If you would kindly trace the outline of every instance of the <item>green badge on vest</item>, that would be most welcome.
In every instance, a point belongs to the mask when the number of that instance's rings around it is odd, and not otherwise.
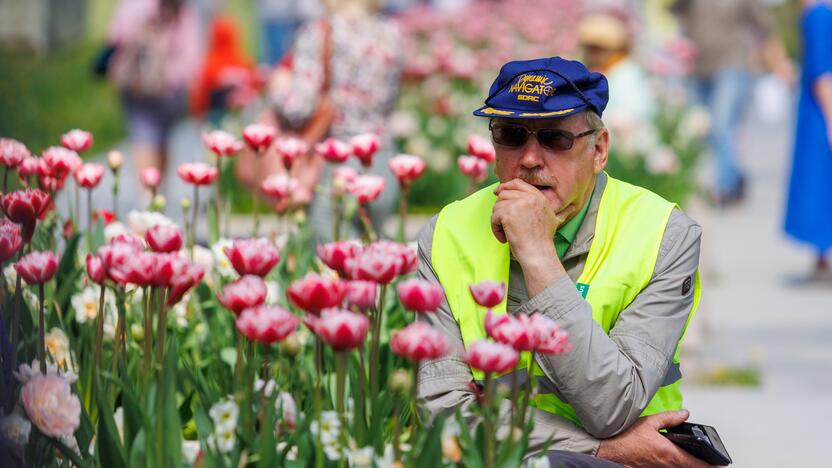
[[[576,285],[577,289],[581,294],[583,299],[586,299],[590,286],[589,284],[581,283],[577,283]]]

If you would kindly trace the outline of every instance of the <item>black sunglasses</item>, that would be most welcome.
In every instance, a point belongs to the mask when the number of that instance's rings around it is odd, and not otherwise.
[[[566,151],[572,148],[576,139],[581,138],[596,133],[599,129],[593,129],[577,134],[573,134],[565,130],[549,128],[543,128],[535,130],[531,130],[524,126],[511,124],[495,124],[490,121],[489,126],[494,142],[499,145],[514,148],[519,148],[525,146],[530,135],[534,135],[541,146],[556,151]]]

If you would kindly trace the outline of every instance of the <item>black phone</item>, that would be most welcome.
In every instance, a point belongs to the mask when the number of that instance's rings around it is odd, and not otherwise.
[[[733,463],[715,428],[705,425],[685,422],[678,426],[667,428],[663,435],[678,446],[692,455],[712,465],[725,466]]]

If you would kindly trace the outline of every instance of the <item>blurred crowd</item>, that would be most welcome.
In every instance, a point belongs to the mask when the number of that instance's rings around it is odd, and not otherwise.
[[[581,2],[554,0],[258,0],[253,2],[255,25],[241,24],[226,12],[222,0],[119,0],[100,59],[100,69],[117,88],[126,113],[129,136],[138,170],[152,166],[166,172],[168,142],[174,123],[188,113],[208,128],[233,126],[241,114],[301,140],[310,148],[328,136],[345,141],[358,135],[375,134],[381,147],[368,170],[388,178],[390,189],[397,186],[386,162],[399,151],[440,153],[443,142],[462,139],[441,130],[449,126],[481,133],[466,116],[482,101],[484,87],[507,60],[560,55],[583,60],[592,70],[603,72],[610,82],[610,100],[604,120],[612,132],[614,151],[644,153],[649,172],[671,172],[680,165],[675,143],[687,135],[665,135],[656,121],[670,105],[689,110],[682,133],[699,132],[708,149],[712,169],[707,191],[714,204],[726,208],[743,202],[749,184],[737,144],[740,122],[750,107],[776,121],[789,114],[791,88],[801,88],[795,163],[786,227],[788,233],[817,251],[817,275],[830,272],[823,255],[832,243],[830,220],[818,221],[813,214],[830,208],[832,196],[823,181],[832,169],[828,158],[830,127],[823,117],[832,111],[832,86],[825,83],[829,51],[822,31],[830,9],[824,1],[806,0],[800,26],[805,44],[804,75],[800,78],[777,33],[769,2],[757,0],[589,0]],[[288,168],[274,150],[264,153],[261,166],[254,163],[254,154],[242,154],[236,161],[235,175],[250,188],[269,174],[289,172],[300,182],[295,202],[308,205],[314,232],[327,233],[329,197],[315,197],[317,185],[330,180],[330,166],[312,156]],[[398,192],[388,189],[371,207],[372,222],[380,224],[393,207]],[[256,27],[256,56],[245,49],[242,33]],[[413,107],[429,105],[424,126],[414,123]],[[419,93],[407,92],[416,82],[421,86]],[[434,141],[412,133],[436,134]],[[348,162],[359,171],[361,160]],[[460,118],[441,121],[435,116]]]

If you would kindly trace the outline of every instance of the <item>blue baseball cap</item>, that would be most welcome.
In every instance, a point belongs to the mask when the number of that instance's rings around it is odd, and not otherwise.
[[[603,74],[589,71],[581,62],[556,57],[539,59],[507,62],[501,69],[498,76],[491,86],[485,105],[472,113],[476,116],[495,118],[513,118],[526,119],[564,117],[588,109],[593,109],[600,117],[608,102],[608,82]]]

